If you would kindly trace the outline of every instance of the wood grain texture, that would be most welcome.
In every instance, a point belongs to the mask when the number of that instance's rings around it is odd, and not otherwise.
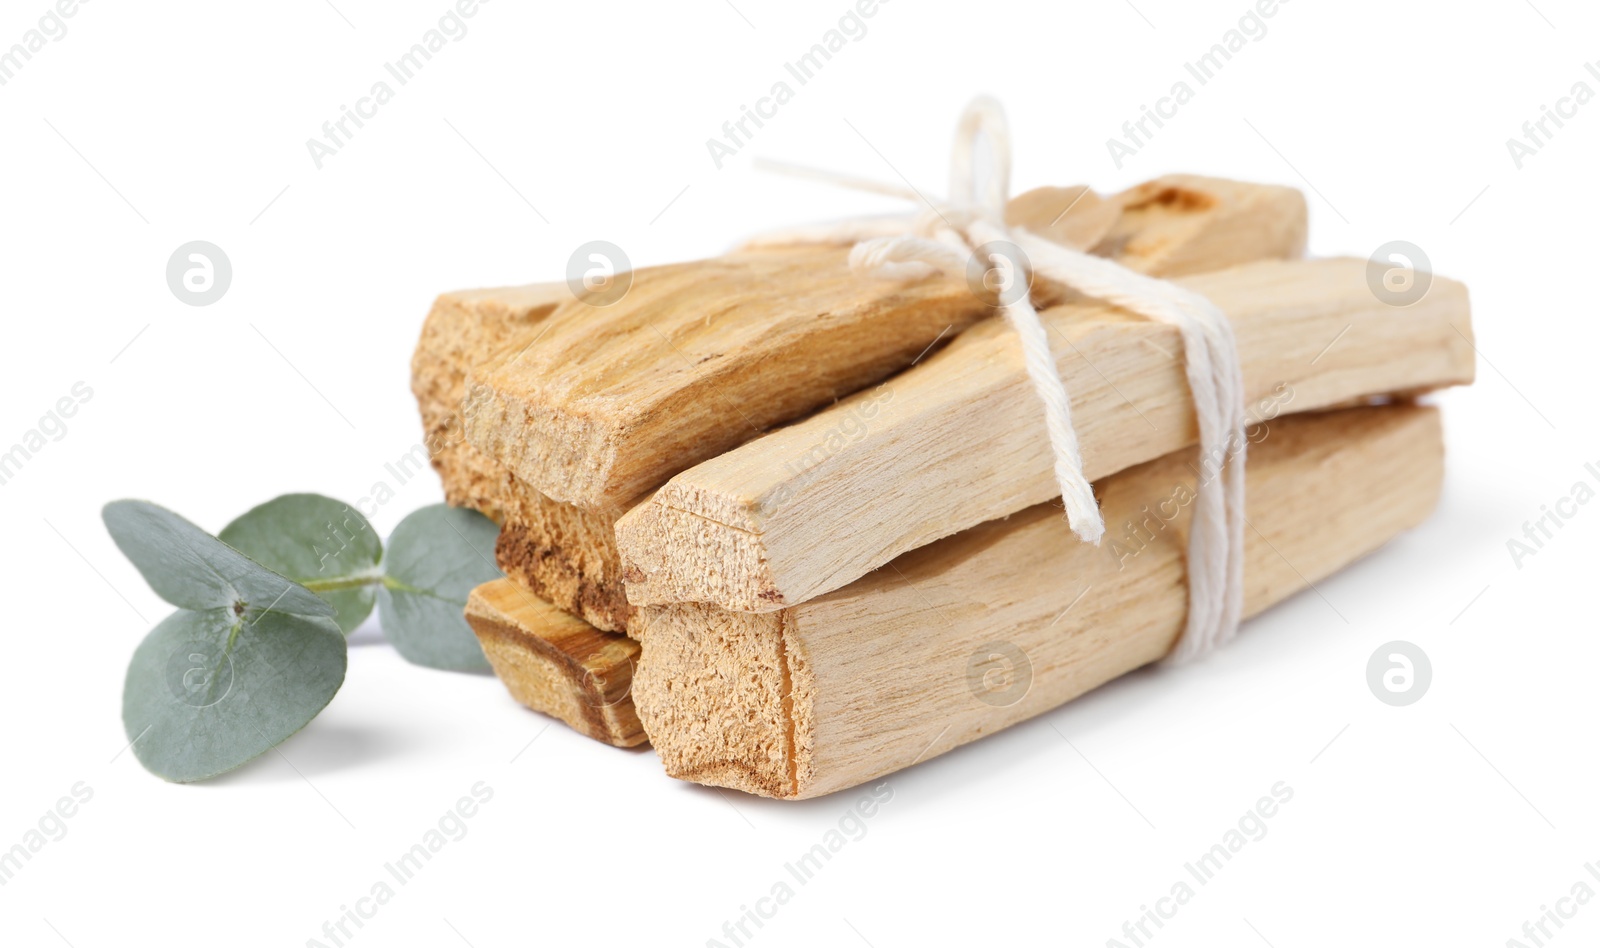
[[[770,614],[737,613],[698,603],[642,608],[643,652],[634,690],[637,711],[670,775],[787,800],[812,797],[869,781],[1041,713],[1168,653],[1181,630],[1187,607],[1184,559],[1196,477],[1184,452],[1113,475],[1096,485],[1109,521],[1134,531],[1098,548],[1075,540],[1056,505],[1044,504],[903,555],[890,566],[813,601]],[[1432,408],[1398,405],[1295,416],[1274,421],[1247,464],[1246,611],[1251,616],[1330,575],[1423,520],[1436,504],[1443,475],[1443,448],[1437,411]]]
[[[1300,255],[1305,243],[1306,211],[1302,195],[1291,189],[1187,176],[1169,176],[1103,199],[1081,188],[1041,188],[1017,197],[1010,206],[1014,221],[1080,248],[1095,243],[1096,250],[1136,269],[1156,275],[1227,266],[1254,259]],[[526,588],[606,631],[627,631],[633,610],[624,592],[621,563],[613,527],[626,507],[583,507],[550,499],[516,476],[489,464],[490,472],[477,475],[468,492],[485,506],[504,513],[497,559],[502,570]],[[490,375],[521,348],[501,347],[495,359],[486,354],[462,369]],[[721,403],[725,417],[739,417],[749,403]],[[701,304],[714,311],[721,306],[714,297],[700,296]],[[764,286],[756,296],[770,299],[777,286]],[[690,451],[676,463],[703,459]],[[474,448],[475,459],[488,457]],[[755,434],[753,425],[740,438]]]
[[[496,544],[496,562],[506,575],[540,597],[605,631],[626,632],[635,609],[627,600],[615,532],[618,512],[593,511],[546,498],[510,475],[502,499],[508,512]]]
[[[440,476],[447,503],[479,510],[502,526],[496,554],[501,568],[537,597],[557,604],[605,631],[624,629],[632,609],[624,596],[613,528],[618,513],[591,512],[545,498],[466,440],[461,408],[468,370],[514,354],[536,337],[542,320],[572,295],[565,282],[453,292],[439,296],[427,317],[412,360],[412,388],[418,402],[424,434],[420,449],[399,463],[409,468],[428,460]]]
[[[439,475],[449,504],[477,509],[498,522],[504,519],[505,494],[514,489],[504,466],[476,449],[466,438],[461,409],[468,369],[488,362],[503,348],[525,343],[560,302],[572,296],[564,283],[460,291],[443,294],[435,301],[425,321],[411,364],[412,386],[423,422],[423,449]]]
[[[464,410],[470,441],[545,496],[598,512],[629,505],[679,471],[909,366],[934,343],[990,315],[990,301],[972,294],[963,273],[905,282],[867,277],[846,265],[847,247],[803,246],[748,251],[710,260],[639,270],[622,299],[603,307],[576,298],[560,304],[544,321],[538,339],[512,358],[470,368]],[[1296,190],[1197,178],[1165,179],[1123,202],[1126,212],[1103,242],[1112,256],[1133,268],[1164,275],[1174,269],[1299,253],[1304,243],[1304,201]]]
[[[689,469],[621,519],[616,527],[630,602],[640,606],[687,600],[755,613],[783,608],[843,586],[909,550],[1058,496],[1043,416],[1014,340],[1001,323],[972,328],[942,351],[905,373],[804,420]],[[1472,381],[1475,365],[1467,293],[1460,284],[1436,276],[1426,298],[1401,310],[1376,298],[1369,287],[1365,260],[1268,261],[1179,280],[1217,303],[1234,326],[1252,419],[1325,408],[1371,396],[1414,392]],[[1069,393],[1087,476],[1093,480],[1199,441],[1176,328],[1135,319],[1107,305],[1078,301],[1043,313]]]
[[[620,747],[637,746],[647,740],[631,700],[632,681],[640,653],[640,645],[625,636],[603,632],[524,591],[507,580],[496,580],[473,589],[464,612],[496,673],[518,703],[558,719],[591,738]]]
[[[845,247],[800,247],[744,252],[711,260],[638,270],[627,296],[606,308],[573,299],[552,312],[537,343],[506,364],[475,368],[464,405],[469,439],[538,491],[554,499],[598,511],[624,506],[695,460],[715,455],[792,418],[871,383],[911,360],[943,331],[957,332],[985,314],[960,277],[902,284],[864,278],[847,266]]]

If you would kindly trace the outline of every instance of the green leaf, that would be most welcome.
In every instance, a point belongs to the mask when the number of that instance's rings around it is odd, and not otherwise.
[[[440,504],[422,508],[404,518],[391,535],[384,563],[386,578],[379,596],[380,618],[385,632],[402,656],[412,663],[447,670],[489,672],[490,666],[462,613],[471,589],[503,575],[494,563],[494,548],[498,530],[492,521],[476,512]]]
[[[254,561],[171,511],[145,501],[121,500],[105,505],[102,518],[117,545],[139,570],[155,592],[172,605],[199,611],[223,609],[247,620],[268,611],[306,616],[333,616],[333,608],[306,589]]]
[[[375,600],[383,542],[362,513],[339,501],[315,494],[287,494],[262,504],[235,519],[219,533],[219,539],[263,565],[311,589],[335,609],[337,625],[348,635],[371,613]]]
[[[214,776],[244,764],[297,732],[327,705],[344,680],[348,647],[333,619],[268,611],[249,619],[226,608],[201,611],[181,610],[157,625],[137,648],[127,672],[123,702],[123,721],[136,756],[148,770],[172,782],[191,782]]]

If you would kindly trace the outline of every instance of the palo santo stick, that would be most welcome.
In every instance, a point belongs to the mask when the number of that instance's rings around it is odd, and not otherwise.
[[[623,635],[603,632],[516,587],[509,580],[496,580],[473,589],[464,612],[496,673],[518,703],[557,718],[591,738],[620,747],[636,746],[647,740],[629,696],[640,646]]]
[[[883,385],[682,473],[616,525],[630,601],[639,605],[689,600],[752,613],[779,609],[840,587],[906,551],[1060,495],[1041,410],[1007,327],[996,323],[974,327],[940,353]],[[1177,281],[1209,297],[1232,321],[1251,409],[1259,417],[1347,404],[1359,398],[1470,382],[1475,368],[1466,290],[1458,283],[1436,277],[1427,297],[1402,311],[1377,299],[1368,286],[1365,261],[1337,259],[1306,262],[1265,262]],[[1196,443],[1198,435],[1177,329],[1124,316],[1112,307],[1089,301],[1056,307],[1043,314],[1070,394],[1087,477],[1095,479]],[[1114,541],[1117,521],[1106,519]]]
[[[511,358],[473,369],[464,408],[472,443],[550,499],[601,512],[625,507],[679,471],[911,365],[934,342],[991,314],[991,302],[974,295],[963,272],[907,283],[866,277],[847,266],[847,248],[800,246],[739,253],[728,257],[637,271],[627,294],[606,307],[575,299],[558,306],[545,320],[538,339]],[[1160,183],[1152,193],[1128,199],[1140,221],[1119,222],[1111,254],[1131,266],[1163,275],[1174,261],[1184,266],[1298,253],[1303,246],[1304,201],[1293,189],[1186,178]]]
[[[571,294],[564,283],[462,291],[443,294],[435,302],[425,321],[411,364],[413,392],[418,402],[424,433],[423,446],[442,480],[447,502],[476,509],[498,521],[504,518],[506,475],[502,465],[477,450],[465,437],[461,408],[468,368],[490,361],[500,349],[530,339],[533,328]]]
[[[765,428],[842,397],[909,363],[944,330],[959,331],[981,316],[983,308],[960,279],[940,279],[907,286],[865,279],[847,265],[845,247],[782,247],[636,271],[631,289],[617,302],[602,308],[574,298],[548,316],[538,341],[504,363],[473,369],[464,407],[470,440],[548,498],[599,512],[624,506],[683,467],[756,436]]]
[[[1144,272],[1163,277],[1195,267],[1217,269],[1257,259],[1299,256],[1305,243],[1306,213],[1302,196],[1291,189],[1185,176],[1161,178],[1103,200],[1077,189],[1039,189],[1015,198],[1009,212],[1015,222],[1072,243],[1100,242],[1097,251]],[[498,564],[511,577],[544,598],[607,631],[626,631],[633,611],[624,591],[622,562],[615,543],[614,526],[623,509],[594,510],[552,500],[513,476],[503,476],[490,505],[506,511],[497,551]],[[720,405],[727,416],[738,418],[749,407]],[[1112,207],[1118,215],[1107,231],[1103,207]],[[688,453],[679,462],[705,459]],[[719,408],[714,399],[707,399],[706,410]],[[704,307],[722,305],[701,297]]]
[[[1249,261],[1301,257],[1306,244],[1307,223],[1302,196],[1298,191],[1190,175],[1169,175],[1139,185],[1111,198],[1121,211],[1116,222],[1090,252],[1113,259],[1142,273],[1168,278],[1223,269]]]
[[[497,545],[497,560],[538,597],[557,603],[603,630],[623,629],[632,610],[623,592],[613,534],[615,515],[594,513],[547,499],[510,474],[499,462],[480,451],[465,438],[461,408],[468,370],[516,352],[537,336],[539,323],[572,294],[565,283],[450,292],[439,296],[426,319],[412,362],[412,385],[425,429],[422,447],[440,477],[448,503],[478,510],[503,526]],[[421,460],[413,457],[400,463],[408,466]]]
[[[750,614],[687,603],[642,609],[643,655],[633,691],[637,710],[669,775],[779,798],[809,798],[865,782],[1041,713],[1168,653],[1182,628],[1187,606],[1184,558],[1195,480],[1186,451],[1112,476],[1096,486],[1109,520],[1148,523],[1142,549],[1121,559],[1073,537],[1056,505],[1045,504],[915,551],[845,588],[778,613]],[[1244,607],[1251,616],[1317,582],[1423,520],[1437,501],[1443,475],[1442,442],[1436,409],[1403,405],[1296,416],[1271,423],[1270,435],[1249,454]]]

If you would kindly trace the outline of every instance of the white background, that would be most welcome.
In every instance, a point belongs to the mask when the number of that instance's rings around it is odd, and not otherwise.
[[[0,265],[4,294],[0,447],[10,445],[79,380],[95,393],[56,440],[0,488],[6,614],[0,676],[0,848],[9,848],[79,780],[94,797],[0,892],[0,940],[9,945],[304,945],[479,780],[494,800],[349,943],[360,945],[705,944],[832,826],[861,793],[782,804],[667,779],[653,754],[599,746],[514,704],[495,680],[407,666],[370,626],[356,635],[344,689],[307,730],[238,772],[199,786],[166,785],[122,752],[121,677],[136,642],[167,610],[108,541],[100,504],[127,495],[166,503],[213,531],[256,502],[296,489],[359,500],[419,438],[407,362],[428,303],[443,289],[559,279],[575,246],[603,237],[644,265],[708,255],[761,228],[900,208],[899,204],[751,171],[757,154],[943,191],[949,129],[972,94],[995,93],[1013,117],[1017,188],[1085,182],[1108,192],[1172,170],[1286,183],[1308,191],[1314,254],[1364,256],[1394,238],[1420,244],[1437,271],[1470,284],[1480,353],[1478,384],[1442,395],[1450,449],[1444,503],[1426,526],[1251,623],[1231,648],[1194,667],[1138,673],[1034,721],[891,777],[893,801],[748,944],[1107,944],[1278,780],[1294,788],[1293,802],[1150,942],[1157,945],[1502,945],[1587,875],[1600,850],[1594,781],[1598,505],[1589,505],[1519,570],[1505,544],[1600,462],[1595,412],[1595,180],[1600,104],[1587,104],[1519,171],[1504,144],[1581,79],[1600,54],[1595,7],[1577,0],[1291,2],[1148,146],[1117,169],[1104,145],[1247,12],[1247,0],[933,3],[893,0],[720,171],[704,145],[843,15],[848,2],[491,3],[319,171],[304,145],[437,21],[449,0],[94,3],[0,88]],[[1367,691],[1367,658],[1393,639],[1414,641],[1432,657],[1434,683],[1419,704],[1392,709]],[[163,275],[173,249],[198,238],[224,247],[235,273],[228,295],[204,309],[178,302]],[[374,519],[381,532],[440,494],[431,472],[404,485]],[[0,50],[33,29],[48,0],[5,0]],[[1600,939],[1600,907],[1591,902],[1553,940],[1576,945]]]

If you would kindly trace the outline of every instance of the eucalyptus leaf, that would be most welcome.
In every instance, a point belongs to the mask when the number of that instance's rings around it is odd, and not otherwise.
[[[335,620],[347,636],[370,614],[374,604],[383,544],[375,529],[361,513],[339,501],[320,495],[304,493],[284,495],[262,504],[235,519],[219,533],[219,539],[258,562],[311,589],[335,609]]]
[[[447,670],[487,672],[491,669],[475,636],[462,615],[470,591],[476,586],[503,576],[494,561],[494,545],[499,531],[491,520],[476,512],[439,504],[419,509],[400,522],[390,538],[384,563],[386,578],[379,594],[379,613],[385,633],[403,657],[412,663]]]
[[[245,764],[297,732],[328,704],[344,680],[348,657],[344,637],[332,618],[291,614],[275,610],[249,617],[236,615],[231,607],[201,611],[181,610],[157,625],[136,649],[126,676],[122,718],[135,755],[148,770],[172,782],[190,782],[214,776]]]
[[[169,510],[145,501],[121,500],[105,505],[102,518],[117,545],[139,570],[155,592],[170,604],[198,611],[225,609],[237,616],[256,615],[270,611],[306,616],[333,616],[333,608],[306,589],[263,566]]]

